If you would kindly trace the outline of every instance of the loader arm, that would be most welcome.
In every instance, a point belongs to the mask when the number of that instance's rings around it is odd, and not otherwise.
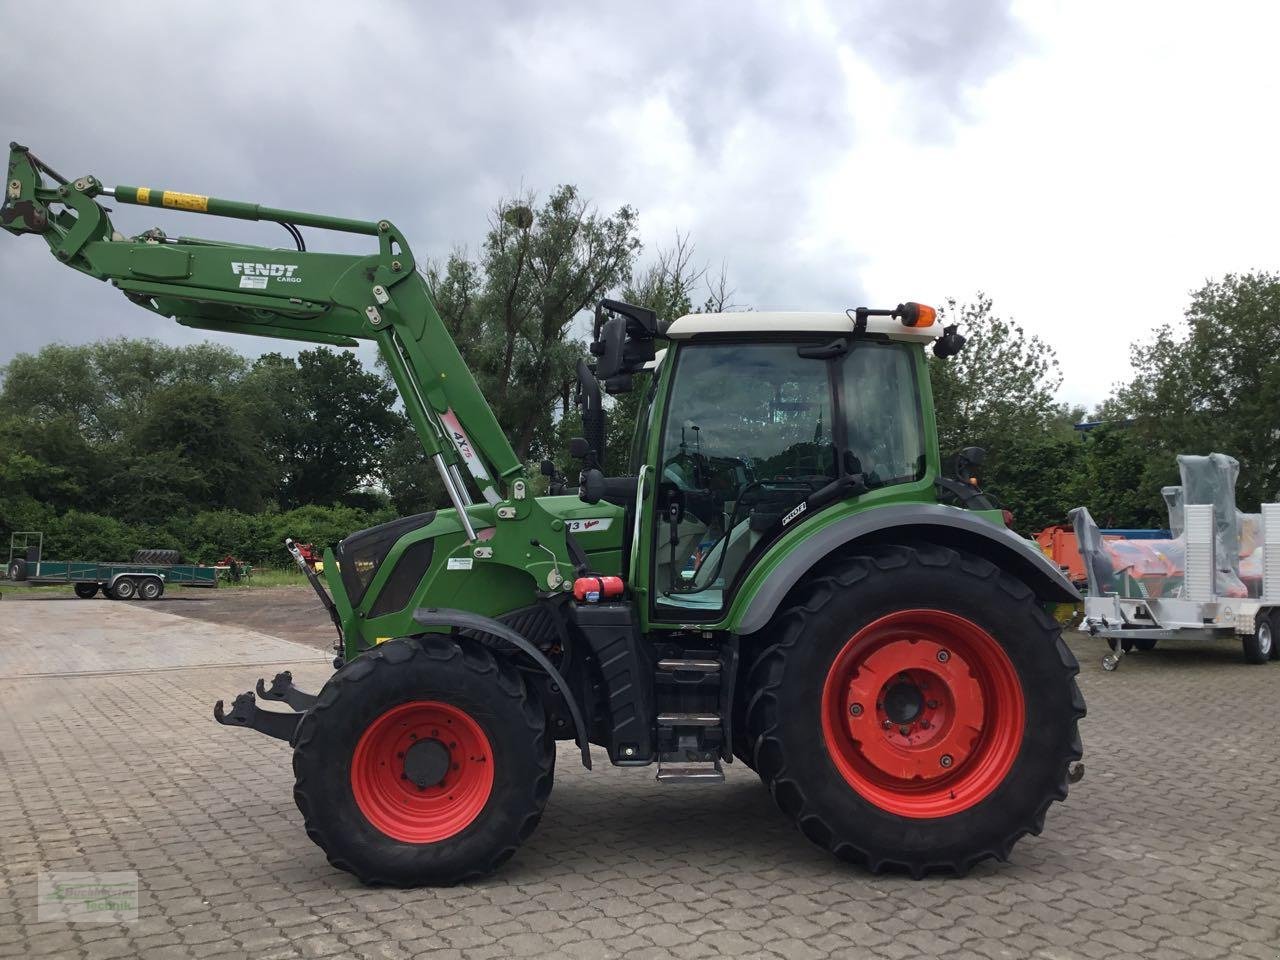
[[[12,234],[40,234],[60,262],[120,289],[131,301],[189,327],[349,347],[361,340],[374,340],[394,380],[417,436],[438,470],[463,527],[468,545],[477,542],[471,499],[460,470],[466,468],[498,519],[498,529],[476,556],[528,570],[540,589],[560,589],[561,571],[572,570],[562,528],[533,498],[526,473],[445,326],[403,234],[389,220],[365,221],[271,208],[256,204],[147,187],[105,186],[92,175],[68,181],[22,146],[11,144],[0,226]],[[112,197],[118,203],[166,208],[232,219],[279,222],[294,236],[298,249],[281,249],[184,237],[169,238],[157,229],[129,238],[116,231],[99,197]],[[306,251],[298,227],[317,228],[374,237],[378,252],[362,255]],[[502,520],[524,522],[504,535]],[[548,545],[529,556],[531,538]]]

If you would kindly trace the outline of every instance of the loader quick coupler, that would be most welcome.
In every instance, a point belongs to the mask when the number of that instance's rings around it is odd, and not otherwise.
[[[296,688],[293,684],[293,678],[291,672],[286,670],[276,675],[273,679],[269,688],[264,686],[264,681],[260,678],[256,685],[257,694],[260,698],[285,702],[295,711],[304,712],[316,703],[317,695],[310,694]]]
[[[291,671],[283,671],[275,676],[269,688],[260,677],[256,684],[257,694],[265,699],[283,702],[292,708],[292,712],[272,711],[258,709],[254,692],[244,692],[234,699],[230,713],[224,710],[224,701],[218,700],[214,707],[214,717],[220,724],[249,728],[274,738],[291,742],[303,715],[316,701],[316,696],[293,687]]]

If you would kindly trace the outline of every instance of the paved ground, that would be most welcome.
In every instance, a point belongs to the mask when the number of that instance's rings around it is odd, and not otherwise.
[[[198,588],[170,587],[161,600],[151,603],[149,608],[193,619],[228,626],[244,627],[273,636],[308,644],[322,650],[330,650],[334,644],[335,631],[330,619],[311,588],[302,582],[294,586]],[[3,580],[3,602],[17,601],[59,603],[75,598],[69,587],[30,588]]]
[[[1099,671],[1100,643],[1077,637],[1090,716],[1083,725],[1088,773],[1065,806],[1054,806],[1043,837],[1023,840],[1009,865],[986,864],[963,880],[874,878],[832,861],[786,826],[754,776],[739,767],[717,788],[659,788],[645,771],[582,770],[562,747],[555,790],[539,831],[499,876],[446,890],[367,890],[331,868],[303,833],[292,800],[287,747],[214,725],[209,704],[288,664],[303,683],[321,681],[328,671],[318,650],[237,628],[196,622],[164,612],[177,606],[81,601],[0,603],[0,957],[386,957],[487,958],[533,956],[657,958],[731,956],[794,960],[822,957],[1280,957],[1280,665],[1244,666],[1236,648],[1199,648],[1132,656],[1115,675]],[[36,923],[36,874],[44,870],[138,871],[141,917],[131,924]]]

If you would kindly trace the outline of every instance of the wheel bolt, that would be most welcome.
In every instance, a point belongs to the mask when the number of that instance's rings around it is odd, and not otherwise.
[[[952,766],[953,762],[952,756],[948,754],[944,754],[940,759],[940,765],[944,768],[948,768]]]
[[[849,711],[852,716],[861,716],[863,712],[863,706],[859,703],[854,703],[849,706]]]
[[[950,655],[949,651],[945,650],[939,650],[937,654],[937,660],[942,663],[946,663],[950,659]]]
[[[887,719],[882,722],[882,727],[886,730],[890,729],[893,725],[890,720]]]
[[[920,725],[921,729],[929,729],[931,725],[928,720],[921,720]]]
[[[938,706],[938,700],[932,700],[927,701],[926,705],[928,709],[936,709]]]
[[[899,732],[903,737],[910,735],[910,727],[906,725],[901,725],[899,728]]]

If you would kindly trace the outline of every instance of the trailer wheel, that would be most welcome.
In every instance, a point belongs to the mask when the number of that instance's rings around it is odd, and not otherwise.
[[[95,583],[90,583],[83,582],[74,584],[74,592],[77,597],[83,599],[91,599],[96,596],[99,590],[99,584]]]
[[[902,869],[917,877],[936,871],[961,874],[986,858],[1006,859],[1014,843],[1026,833],[1040,833],[1048,805],[1067,796],[1069,767],[1083,752],[1076,724],[1086,709],[1074,679],[1079,666],[1030,588],[981,558],[922,543],[915,547],[881,546],[831,565],[799,589],[769,628],[778,642],[755,669],[748,718],[754,759],[777,804],[808,838],[841,858],[873,870]]]
[[[1246,664],[1262,664],[1275,657],[1275,623],[1272,616],[1261,614],[1256,618],[1255,633],[1242,638],[1243,653]]]
[[[121,577],[116,580],[110,589],[113,599],[122,600],[131,600],[135,598],[137,594],[137,585],[133,579],[129,577]]]
[[[508,860],[536,827],[552,787],[555,747],[545,728],[545,714],[516,670],[479,643],[462,645],[448,637],[432,634],[386,642],[335,672],[301,722],[294,739],[295,801],[302,812],[308,836],[324,851],[330,863],[367,883],[403,886],[449,884],[486,875]]]
[[[8,570],[8,576],[11,581],[17,582],[26,580],[27,576],[27,563],[25,559],[21,558],[16,558],[10,564]]]
[[[163,596],[164,590],[164,585],[163,581],[156,577],[148,577],[142,579],[138,585],[137,593],[140,600],[149,601],[154,601],[159,599]]]
[[[1269,612],[1272,641],[1270,651],[1270,659],[1274,661],[1280,660],[1280,609],[1275,609]]]

